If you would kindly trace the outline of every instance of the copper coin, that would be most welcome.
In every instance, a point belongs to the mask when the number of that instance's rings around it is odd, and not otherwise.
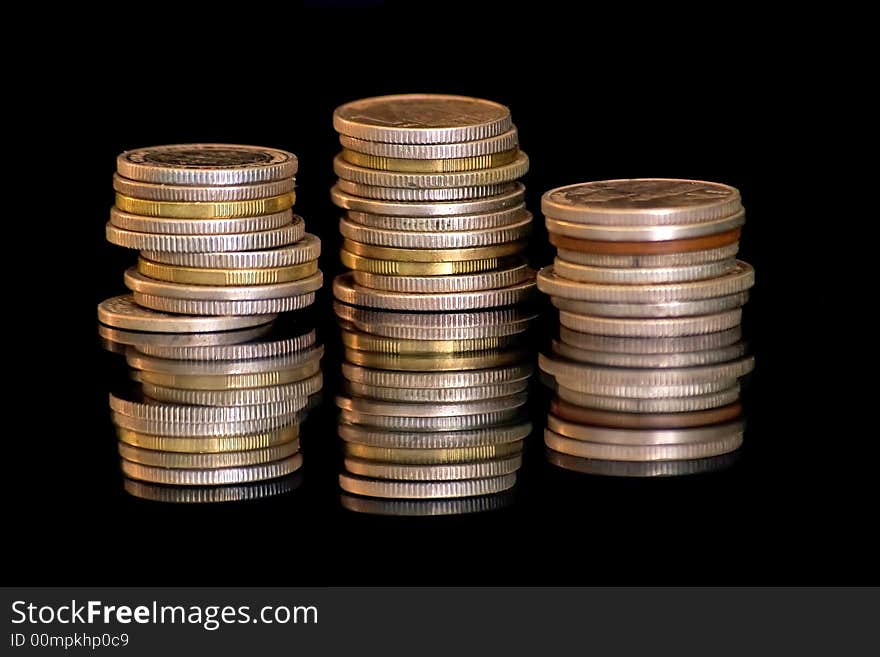
[[[742,411],[742,404],[736,403],[716,408],[698,411],[675,413],[620,413],[582,407],[559,399],[554,399],[551,404],[551,413],[564,420],[580,424],[593,425],[625,429],[675,429],[710,425],[729,421],[739,417]]]
[[[727,232],[693,238],[654,242],[617,242],[575,239],[550,233],[549,240],[555,247],[581,252],[602,254],[651,255],[667,254],[688,252],[720,247],[738,241],[741,233],[741,227]]]

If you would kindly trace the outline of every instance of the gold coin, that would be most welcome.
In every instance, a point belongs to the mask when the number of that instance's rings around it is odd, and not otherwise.
[[[526,360],[525,352],[515,350],[478,352],[448,355],[404,355],[384,354],[345,348],[345,358],[349,363],[363,367],[387,370],[419,371],[421,372],[471,370],[498,367]]]
[[[145,276],[158,280],[183,284],[231,286],[248,285],[264,285],[288,282],[301,279],[317,272],[318,262],[315,260],[292,266],[260,269],[225,269],[197,268],[167,265],[151,261],[141,257],[138,261],[138,271]]]
[[[518,148],[497,153],[466,157],[439,159],[408,159],[387,157],[362,153],[345,148],[341,151],[343,159],[352,164],[366,168],[393,171],[417,173],[445,173],[469,171],[492,168],[508,164],[517,159],[519,152]]]
[[[156,372],[140,371],[140,379],[144,383],[175,388],[203,390],[224,390],[261,387],[289,383],[310,377],[320,371],[320,360],[316,360],[292,369],[244,374],[216,375],[194,375],[172,374]]]
[[[216,202],[177,202],[145,200],[116,194],[116,207],[121,211],[143,216],[156,217],[199,219],[207,219],[249,217],[274,213],[293,207],[295,200],[295,192],[261,199],[242,201]]]
[[[197,437],[176,437],[147,434],[119,427],[115,428],[120,442],[144,449],[168,452],[191,453],[209,453],[234,452],[265,448],[290,442],[297,439],[299,435],[299,425],[293,424],[281,428],[259,433],[235,436]]]
[[[350,269],[384,275],[402,275],[421,276],[465,274],[479,272],[504,267],[509,259],[494,257],[471,260],[465,260],[445,262],[411,262],[366,258],[343,249],[339,252],[342,264]]]
[[[469,339],[431,340],[407,339],[397,339],[370,335],[342,329],[342,338],[344,346],[355,350],[391,354],[438,354],[480,351],[505,348],[516,341],[516,336],[493,336]]]
[[[525,241],[518,241],[483,247],[452,249],[407,249],[375,246],[345,239],[342,246],[343,251],[347,251],[356,255],[374,259],[410,262],[424,262],[431,263],[461,261],[470,261],[491,258],[498,258],[515,254],[524,250],[526,245]]]
[[[456,448],[388,448],[348,442],[344,443],[345,452],[347,456],[364,459],[395,463],[414,464],[439,464],[486,460],[505,457],[522,452],[523,448],[523,440],[510,443],[479,445]]]

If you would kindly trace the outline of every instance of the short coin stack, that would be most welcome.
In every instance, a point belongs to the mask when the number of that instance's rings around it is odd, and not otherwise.
[[[524,207],[524,187],[515,181],[528,171],[528,157],[519,150],[517,132],[507,108],[491,101],[458,96],[415,94],[368,98],[343,105],[334,111],[334,121],[343,149],[333,162],[339,180],[331,192],[334,203],[347,211],[339,226],[344,239],[341,255],[342,263],[354,271],[339,278],[333,292],[346,303],[377,308],[418,311],[456,311],[503,306],[520,302],[534,290],[534,276],[521,255],[531,227],[531,215]]]
[[[136,149],[119,155],[114,183],[116,199],[105,234],[111,243],[141,251],[137,265],[125,272],[125,285],[132,290],[136,304],[158,311],[190,315],[237,316],[270,314],[299,309],[311,304],[323,280],[316,264],[321,242],[305,232],[304,219],[292,213],[297,158],[290,152],[267,148],[219,144],[189,144]]]
[[[738,380],[755,366],[741,339],[741,309],[755,280],[752,267],[735,259],[744,214],[738,190],[725,185],[698,181],[661,179],[634,179],[585,183],[551,190],[541,200],[551,243],[559,250],[554,264],[539,271],[538,286],[559,310],[561,328],[551,355],[540,356],[540,368],[555,380],[556,392],[544,437],[552,462],[570,469],[618,475],[666,475],[707,470],[741,445],[743,433]]]
[[[467,313],[421,313],[387,312],[355,307],[337,302],[334,308],[341,324],[346,360],[343,365],[345,392],[336,399],[340,408],[339,433],[344,442],[345,472],[340,475],[343,506],[358,512],[399,515],[442,515],[491,510],[507,504],[520,467],[523,442],[532,430],[524,412],[532,366],[525,350],[527,332],[534,314],[520,307]]]

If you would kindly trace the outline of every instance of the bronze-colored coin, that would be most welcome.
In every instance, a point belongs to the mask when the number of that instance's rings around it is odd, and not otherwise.
[[[720,247],[738,241],[741,233],[741,227],[733,230],[706,236],[686,239],[651,242],[621,242],[586,240],[572,238],[549,233],[549,242],[558,248],[582,252],[621,255],[653,255],[679,253],[703,250]]]
[[[707,410],[679,413],[623,413],[598,410],[575,405],[555,398],[551,403],[551,413],[564,420],[581,424],[628,429],[670,429],[694,427],[715,424],[730,421],[740,416],[742,412],[742,404],[736,403]]]

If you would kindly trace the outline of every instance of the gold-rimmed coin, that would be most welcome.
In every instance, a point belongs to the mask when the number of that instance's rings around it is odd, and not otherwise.
[[[116,428],[117,437],[122,442],[142,449],[186,453],[207,453],[232,452],[266,448],[296,440],[299,436],[299,424],[290,424],[281,428],[263,432],[244,435],[222,436],[168,436],[143,433],[120,427]]]
[[[255,285],[264,285],[295,281],[317,273],[318,261],[314,260],[298,265],[283,267],[260,269],[204,269],[167,265],[147,260],[142,257],[138,261],[138,272],[150,278],[168,282],[209,286],[214,285],[224,286]]]
[[[342,249],[340,253],[340,259],[343,265],[353,270],[382,275],[423,276],[461,275],[485,271],[504,267],[515,262],[515,258],[507,257],[494,257],[471,260],[466,260],[443,262],[412,262],[380,259],[363,257]]]
[[[475,156],[440,159],[407,159],[367,154],[343,148],[341,155],[344,160],[357,166],[373,169],[413,173],[441,173],[460,172],[491,168],[508,164],[516,160],[519,152],[517,148],[501,152]]]
[[[116,205],[121,211],[143,216],[156,217],[207,219],[245,217],[269,214],[292,208],[295,202],[295,191],[271,197],[242,201],[214,202],[191,202],[157,201],[135,198],[116,193]]]
[[[419,449],[415,448],[394,448],[378,447],[360,443],[344,442],[344,449],[346,456],[372,461],[407,464],[443,464],[504,458],[522,452],[523,448],[523,441],[516,442],[480,445],[452,448]]]
[[[344,239],[342,249],[356,255],[372,259],[411,262],[427,262],[431,263],[459,261],[469,261],[513,255],[524,250],[526,245],[525,241],[518,241],[482,247],[478,247],[454,249],[406,249],[371,245]]]

